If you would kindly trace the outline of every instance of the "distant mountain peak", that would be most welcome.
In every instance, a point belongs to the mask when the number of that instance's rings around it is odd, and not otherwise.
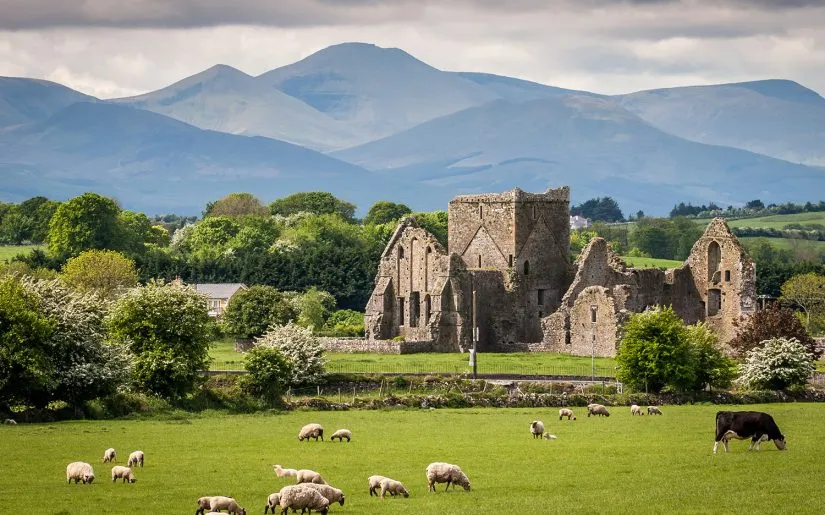
[[[767,79],[765,80],[752,81],[737,83],[733,83],[729,86],[746,88],[766,96],[780,99],[788,101],[805,102],[812,102],[819,103],[824,101],[823,97],[816,92],[792,80],[784,79]]]

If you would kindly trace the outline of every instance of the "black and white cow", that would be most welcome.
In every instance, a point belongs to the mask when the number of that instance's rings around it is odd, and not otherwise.
[[[733,439],[743,439],[751,438],[751,443],[748,448],[759,450],[762,441],[772,440],[779,450],[784,450],[786,446],[785,437],[780,431],[772,416],[764,412],[746,411],[735,412],[729,411],[719,411],[716,415],[716,434],[715,443],[712,454],[716,454],[718,444],[722,442],[727,453],[728,449],[728,440]]]

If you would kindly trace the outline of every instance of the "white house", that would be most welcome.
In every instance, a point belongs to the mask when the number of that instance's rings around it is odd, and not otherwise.
[[[572,230],[589,228],[591,225],[591,221],[588,219],[579,215],[570,216],[570,229]]]

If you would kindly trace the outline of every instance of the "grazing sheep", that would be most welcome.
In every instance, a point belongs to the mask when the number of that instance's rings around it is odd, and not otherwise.
[[[111,471],[112,479],[113,482],[116,482],[116,479],[121,478],[123,483],[129,482],[130,483],[135,483],[136,479],[131,469],[132,468],[121,466],[114,466]]]
[[[286,515],[288,509],[296,510],[301,509],[315,510],[321,514],[326,515],[331,502],[317,491],[305,485],[291,485],[281,489],[278,496],[278,503],[281,507],[281,515]]]
[[[76,484],[82,481],[83,484],[90,484],[94,481],[95,477],[92,466],[85,462],[73,462],[67,465],[66,474],[67,484],[70,484],[72,479]]]
[[[17,422],[13,419],[9,418],[4,420],[4,424],[7,425],[17,425]]]
[[[345,496],[342,490],[335,488],[330,485],[326,484],[303,483],[303,485],[316,490],[332,504],[336,502],[343,506],[345,501]]]
[[[559,410],[559,420],[562,420],[563,417],[567,417],[568,420],[576,420],[576,416],[574,415],[573,411],[567,408],[563,408]]]
[[[655,406],[648,406],[647,409],[648,415],[662,415],[662,412],[659,407]]]
[[[265,513],[266,515],[271,508],[272,514],[276,513],[275,512],[275,508],[279,505],[280,501],[280,492],[276,492],[269,495],[267,500],[267,504],[265,506]]]
[[[317,441],[319,437],[323,442],[324,438],[323,436],[324,430],[320,424],[312,423],[306,425],[302,427],[299,433],[298,438],[299,441],[308,440],[313,437]]]
[[[339,429],[333,433],[329,440],[335,440],[337,437],[340,443],[345,437],[348,442],[350,442],[352,436],[352,432],[347,429]]]
[[[199,498],[197,502],[198,508],[195,513],[196,515],[203,514],[207,508],[212,512],[219,512],[226,509],[228,513],[238,515],[246,515],[246,510],[240,507],[238,503],[231,497],[223,496],[205,496]]]
[[[530,423],[530,431],[534,438],[541,438],[544,432],[545,427],[542,421],[535,420]]]
[[[596,416],[596,415],[609,417],[610,415],[606,407],[600,404],[589,404],[587,407],[588,413],[588,417],[592,415]]]
[[[549,432],[545,433],[544,432],[543,438],[550,440],[551,439],[557,439],[557,436],[549,433]]]
[[[131,453],[127,461],[127,467],[137,466],[139,464],[142,469],[144,465],[144,455],[143,451],[138,450]]]
[[[278,477],[297,477],[297,470],[289,468],[282,468],[280,464],[273,465],[273,469]]]
[[[428,491],[436,491],[435,487],[435,483],[447,483],[445,490],[446,491],[452,483],[455,489],[455,483],[463,487],[465,491],[470,491],[470,483],[468,478],[458,465],[441,462],[433,462],[425,470],[428,482]]]
[[[370,496],[376,495],[377,496],[379,495],[376,490],[380,488],[380,484],[384,479],[388,479],[384,476],[378,475],[372,475],[374,476],[369,476],[368,480],[369,484],[369,490]]]
[[[116,458],[116,452],[114,448],[108,448],[104,453],[104,455],[102,461],[103,463],[114,462]]]
[[[631,407],[631,414],[632,416],[636,415],[643,416],[643,413],[641,407],[635,404],[634,403]]]
[[[410,496],[408,491],[401,482],[388,478],[384,478],[380,483],[381,488],[380,497],[383,500],[385,493],[389,492],[391,496],[402,495],[406,498]]]
[[[296,484],[306,483],[325,484],[326,483],[318,472],[306,469],[301,469],[297,471],[296,478]]]

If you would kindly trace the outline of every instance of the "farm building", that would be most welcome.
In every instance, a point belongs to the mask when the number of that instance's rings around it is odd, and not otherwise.
[[[725,343],[734,336],[735,322],[755,310],[755,268],[723,219],[713,219],[681,267],[668,270],[629,268],[616,257],[602,238],[593,239],[573,264],[569,250],[569,189],[565,187],[540,193],[527,193],[517,188],[505,193],[457,196],[449,204],[449,241],[447,250],[410,216],[399,224],[382,254],[374,289],[365,312],[367,347],[398,352],[458,352],[472,347],[473,328],[477,326],[478,350],[492,352],[524,350],[561,352],[579,355],[615,356],[621,323],[631,314],[655,305],[670,305],[688,324],[706,320]]]
[[[200,283],[190,285],[198,292],[207,297],[208,309],[209,315],[213,317],[218,318],[222,315],[231,298],[240,291],[248,288],[244,283]]]

